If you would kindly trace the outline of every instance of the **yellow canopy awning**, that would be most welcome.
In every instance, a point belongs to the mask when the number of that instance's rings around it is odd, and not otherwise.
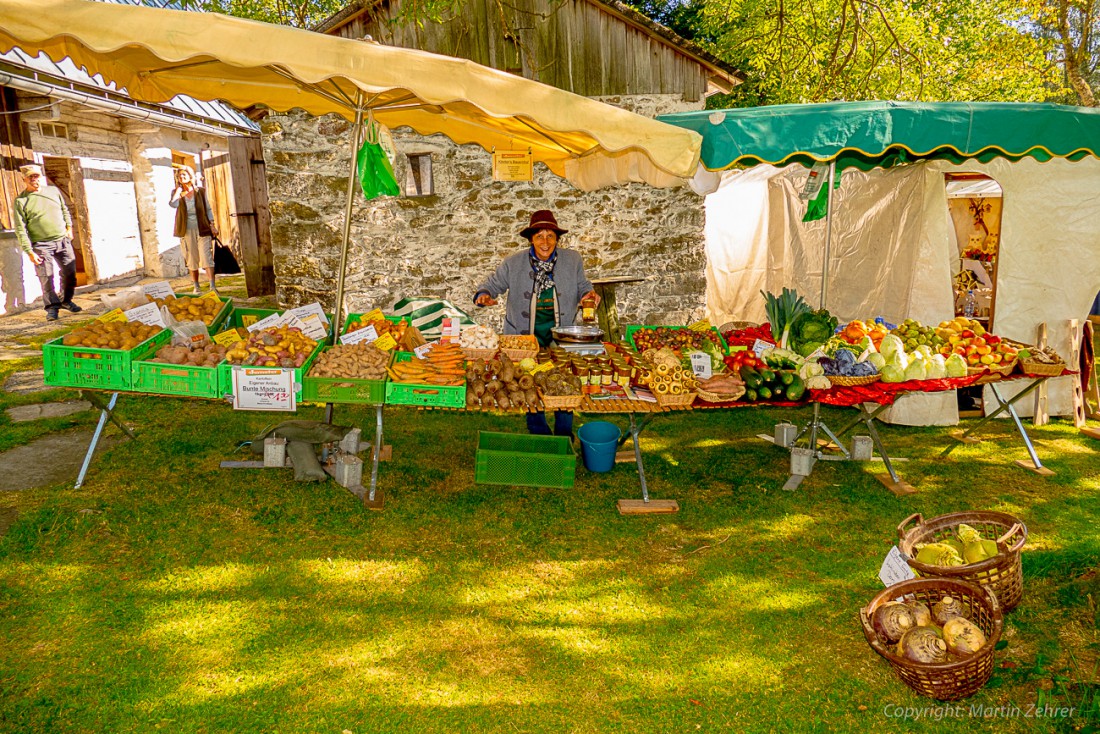
[[[465,60],[220,15],[76,0],[0,0],[0,49],[7,51],[16,46],[31,54],[43,52],[56,61],[66,57],[142,101],[163,102],[181,94],[204,100],[222,100],[241,108],[260,104],[278,112],[298,108],[315,115],[335,113],[354,120],[357,99],[381,124],[394,129],[406,125],[422,135],[441,133],[459,144],[474,143],[488,150],[531,150],[533,157],[584,190],[632,180],[658,186],[678,185],[696,172],[701,144],[700,134]]]

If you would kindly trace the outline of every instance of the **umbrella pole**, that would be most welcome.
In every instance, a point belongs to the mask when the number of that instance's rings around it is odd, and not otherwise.
[[[351,224],[355,185],[357,181],[357,157],[363,127],[362,92],[357,90],[356,99],[356,113],[351,137],[352,143],[350,155],[348,180],[346,192],[345,214],[335,307],[332,328],[332,345],[337,343],[342,324],[342,306]],[[333,403],[327,403],[325,414],[325,423],[331,423],[333,415]]]

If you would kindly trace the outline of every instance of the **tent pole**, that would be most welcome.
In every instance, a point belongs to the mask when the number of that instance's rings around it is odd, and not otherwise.
[[[819,308],[823,310],[826,308],[832,229],[832,224],[835,171],[835,159],[830,161],[828,179],[826,183],[827,188],[826,207],[826,221],[824,255],[822,266],[821,287]]]
[[[361,106],[362,96],[362,91],[357,89],[356,100],[356,113],[351,137],[352,141],[345,206],[345,217],[343,230],[342,243],[334,316],[332,343],[336,344],[342,323],[341,316],[347,258],[349,245],[355,185],[357,181],[357,156],[362,134],[363,120],[363,111]]]

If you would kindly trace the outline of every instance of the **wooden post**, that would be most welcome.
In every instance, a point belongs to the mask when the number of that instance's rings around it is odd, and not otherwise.
[[[1047,410],[1048,403],[1047,394],[1047,386],[1045,382],[1036,389],[1034,404],[1033,425],[1038,426],[1046,425],[1049,421],[1049,416]],[[1047,326],[1045,322],[1039,324],[1037,328],[1036,346],[1044,349],[1047,345]]]
[[[1078,374],[1071,378],[1073,382],[1073,388],[1072,392],[1074,423],[1076,428],[1083,428],[1086,423],[1086,407],[1083,388]],[[1080,363],[1082,331],[1080,323],[1076,318],[1068,321],[1071,340],[1071,354],[1067,364],[1071,369],[1079,368]]]
[[[270,232],[270,216],[261,141],[257,136],[233,136],[228,138],[233,189],[242,258],[241,267],[245,275],[248,297],[275,294],[275,283]]]
[[[1086,391],[1086,404],[1085,406],[1088,417],[1095,419],[1100,419],[1100,376],[1095,364],[1093,364],[1088,385]],[[1098,317],[1090,316],[1088,321],[1083,324],[1083,340],[1087,340],[1090,345],[1094,342],[1094,334],[1093,319]]]

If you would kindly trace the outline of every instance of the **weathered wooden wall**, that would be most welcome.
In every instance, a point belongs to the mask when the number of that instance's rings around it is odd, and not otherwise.
[[[560,4],[542,0],[515,0],[504,5],[492,0],[470,0],[461,5],[461,15],[442,23],[400,24],[394,22],[398,9],[395,2],[384,2],[371,8],[371,17],[360,14],[335,32],[351,39],[368,35],[383,44],[425,50],[467,59],[585,96],[676,94],[689,103],[702,100],[706,87],[706,70],[688,56],[586,0],[564,0]]]

